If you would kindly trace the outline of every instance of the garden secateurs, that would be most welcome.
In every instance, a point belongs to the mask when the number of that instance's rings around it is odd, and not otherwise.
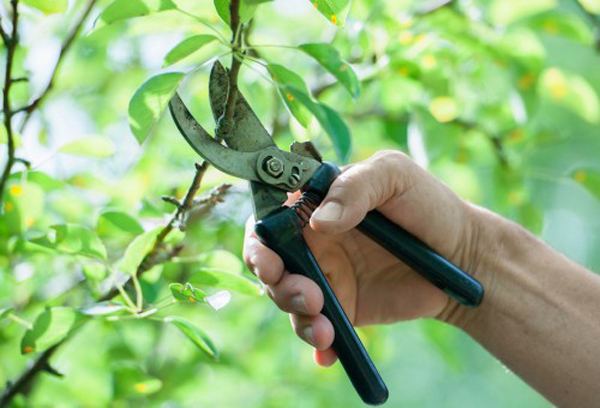
[[[303,228],[308,224],[311,214],[326,196],[330,186],[340,172],[335,165],[323,161],[311,143],[294,143],[288,152],[278,148],[242,94],[238,93],[229,130],[223,137],[226,146],[209,134],[193,117],[177,93],[172,97],[169,106],[174,122],[183,136],[195,151],[216,168],[226,173],[249,181],[256,223],[255,230],[259,240],[281,257],[288,271],[306,276],[317,283],[324,295],[324,306],[322,312],[332,323],[335,333],[333,347],[353,385],[364,402],[373,405],[384,403],[388,396],[388,390],[303,237]],[[478,306],[483,298],[483,288],[479,282],[435,252],[418,239],[376,211],[370,211],[357,228],[464,306]],[[218,125],[223,117],[229,90],[229,76],[227,71],[217,60],[210,73],[209,96],[213,116]],[[283,205],[288,197],[287,192],[302,191],[299,201],[289,207]]]

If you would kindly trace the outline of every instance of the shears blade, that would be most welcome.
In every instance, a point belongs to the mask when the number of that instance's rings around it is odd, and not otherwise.
[[[270,147],[277,147],[271,136],[264,127],[240,91],[238,91],[234,113],[232,128],[223,137],[228,147],[240,151],[258,151]],[[219,61],[216,61],[211,69],[209,85],[209,96],[211,108],[215,122],[218,123],[224,112],[229,90],[229,76],[228,72]]]
[[[255,219],[260,219],[283,204],[287,198],[286,190],[265,183],[257,173],[257,162],[260,155],[265,149],[277,149],[276,145],[242,94],[238,91],[234,115],[234,123],[229,133],[224,137],[227,148],[210,135],[195,119],[189,111],[177,93],[172,98],[169,104],[169,108],[174,121],[181,134],[191,147],[201,156],[218,169],[226,173],[249,181],[253,204]],[[229,78],[224,67],[217,61],[212,68],[209,89],[211,108],[216,122],[221,117],[227,97]]]

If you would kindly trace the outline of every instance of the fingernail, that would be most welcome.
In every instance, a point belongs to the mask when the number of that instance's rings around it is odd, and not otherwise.
[[[308,326],[303,329],[303,333],[304,339],[314,346],[314,335],[312,326]]]
[[[337,221],[341,219],[343,211],[343,207],[339,202],[331,201],[324,204],[323,207],[317,209],[312,216],[319,221]]]
[[[297,295],[292,297],[291,302],[292,307],[295,311],[307,313],[308,311],[304,296],[300,295]]]

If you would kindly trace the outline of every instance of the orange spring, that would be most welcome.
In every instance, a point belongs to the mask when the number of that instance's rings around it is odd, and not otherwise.
[[[314,211],[318,206],[320,201],[318,197],[312,194],[305,192],[301,196],[291,207],[295,212],[301,221],[303,227],[305,227],[309,222],[312,215]]]

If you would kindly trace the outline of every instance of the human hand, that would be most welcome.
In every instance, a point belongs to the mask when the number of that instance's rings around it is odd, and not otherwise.
[[[447,187],[400,152],[383,151],[365,161],[347,167],[331,186],[326,198],[312,216],[308,227],[304,231],[306,241],[352,323],[357,326],[369,324],[388,323],[422,317],[436,317],[447,321],[456,320],[462,308],[441,291],[381,247],[354,228],[370,210],[377,209],[389,219],[409,231],[443,256],[469,273],[476,272],[479,255],[475,238],[478,228],[475,213],[470,205],[459,198]],[[278,255],[260,243],[253,231],[254,220],[250,219],[247,224],[244,257],[246,264],[266,286],[266,291],[279,307],[290,314],[292,324],[298,336],[316,348],[315,360],[323,366],[332,365],[336,358],[331,346],[334,336],[333,326],[320,312],[323,306],[323,296],[317,285],[307,277],[285,271],[283,263]],[[299,195],[294,195],[287,201],[290,205]]]

